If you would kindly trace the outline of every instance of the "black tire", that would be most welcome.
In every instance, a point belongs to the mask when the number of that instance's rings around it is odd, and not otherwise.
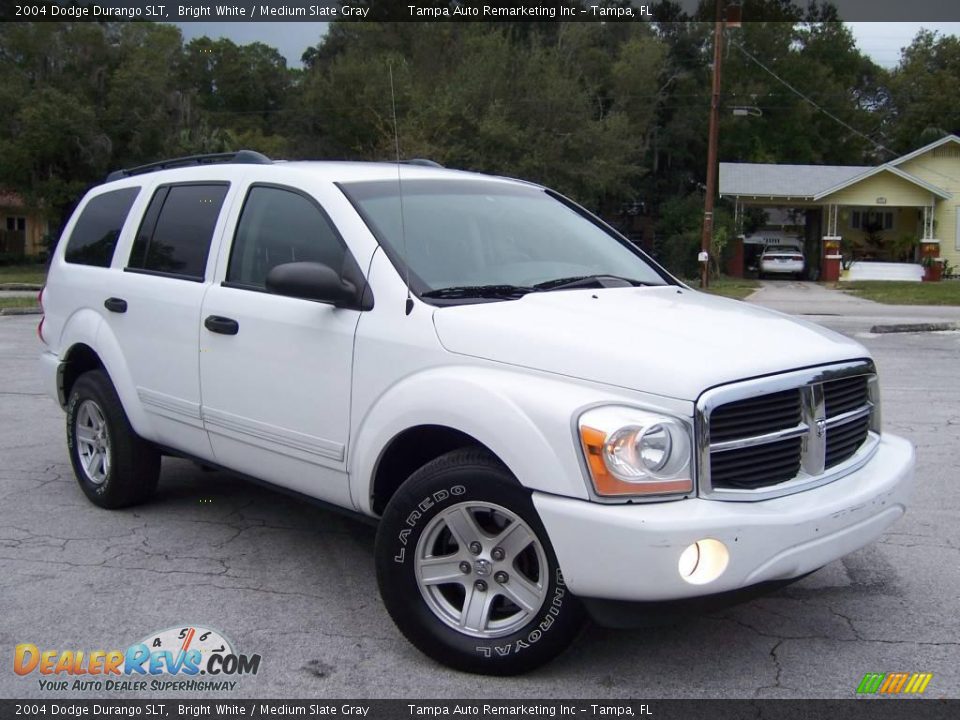
[[[72,388],[66,411],[66,422],[68,450],[75,475],[82,490],[89,500],[100,507],[114,509],[142,503],[152,495],[158,483],[161,459],[159,451],[137,435],[131,426],[112,382],[103,370],[89,371],[79,377]],[[105,451],[100,451],[110,459],[107,465],[98,465],[98,469],[92,473],[85,469],[82,454],[89,450],[89,445],[78,441],[78,415],[82,420],[89,418],[95,407],[100,412],[105,426],[103,433]],[[98,482],[91,477],[104,469],[103,478]]]
[[[377,579],[383,601],[394,622],[411,643],[436,661],[462,671],[493,675],[513,675],[530,671],[554,659],[568,647],[583,626],[585,616],[581,603],[567,590],[553,550],[527,489],[523,488],[505,466],[484,449],[464,448],[445,454],[416,471],[393,496],[384,513],[376,538]],[[463,587],[464,598],[479,581],[485,568],[494,609],[508,615],[515,609],[515,625],[502,626],[497,637],[479,637],[447,624],[429,604],[417,578],[416,559],[422,537],[430,530],[424,542],[430,546],[435,527],[444,528],[444,515],[474,502],[502,508],[520,518],[537,541],[497,566],[494,549],[485,543],[483,554],[470,563],[469,577]],[[504,592],[527,578],[512,576],[501,586],[494,569],[525,573],[521,565],[532,557],[524,553],[534,553],[537,570],[534,584],[540,588],[542,603],[536,611],[525,611],[518,605],[512,605]],[[438,531],[454,539],[456,552],[462,552],[449,528]],[[492,558],[486,567],[481,567],[483,556]],[[497,510],[491,510],[488,517],[496,520]],[[443,587],[456,589],[455,582]],[[460,611],[467,609],[463,599]],[[482,518],[485,507],[478,508]],[[500,528],[514,526],[512,521]],[[516,584],[507,589],[509,580]],[[486,608],[481,616],[488,618]]]

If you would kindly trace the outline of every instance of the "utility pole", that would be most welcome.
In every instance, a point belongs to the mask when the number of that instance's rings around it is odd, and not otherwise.
[[[709,124],[708,155],[706,177],[706,189],[700,259],[701,271],[701,288],[707,288],[709,284],[709,261],[714,222],[714,200],[716,192],[718,149],[719,115],[724,22],[723,15],[723,0],[716,0],[716,14],[714,34],[714,53],[711,104]]]

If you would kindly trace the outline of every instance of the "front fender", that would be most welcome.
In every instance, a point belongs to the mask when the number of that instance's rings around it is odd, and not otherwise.
[[[612,389],[515,369],[459,365],[426,370],[404,378],[380,395],[355,427],[348,464],[353,502],[360,511],[371,514],[371,489],[377,462],[383,451],[396,436],[409,428],[421,425],[442,425],[470,435],[498,456],[525,487],[547,493],[582,499],[589,498],[573,428],[573,418],[582,407],[600,402],[632,404],[636,400]]]

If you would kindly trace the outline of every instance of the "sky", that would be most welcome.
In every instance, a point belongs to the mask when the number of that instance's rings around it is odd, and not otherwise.
[[[851,29],[860,50],[872,58],[877,64],[890,69],[898,64],[901,48],[908,46],[917,33],[923,28],[936,31],[943,35],[960,35],[960,22],[929,22],[925,23],[887,22],[852,22],[847,24]]]
[[[306,48],[317,43],[326,31],[327,23],[289,22],[190,22],[179,24],[186,40],[206,35],[212,37],[226,37],[240,44],[260,41],[277,48],[286,58],[290,66],[299,68],[301,55]],[[859,48],[881,66],[891,68],[897,64],[901,48],[909,44],[921,28],[935,30],[945,35],[960,35],[960,22],[929,22],[925,23],[889,22],[850,22],[850,26]]]

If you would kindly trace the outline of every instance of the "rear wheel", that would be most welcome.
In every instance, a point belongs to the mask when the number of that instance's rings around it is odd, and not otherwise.
[[[77,481],[87,498],[97,505],[107,508],[119,508],[146,501],[156,488],[160,467],[160,454],[155,448],[137,435],[131,426],[114,387],[105,372],[98,370],[83,374],[73,386],[67,406],[67,429],[68,450]]]
[[[376,554],[378,581],[383,601],[399,629],[421,651],[440,662],[461,670],[496,675],[511,675],[529,671],[553,659],[569,645],[583,624],[582,606],[567,590],[555,556],[528,492],[491,454],[479,449],[460,449],[438,458],[416,472],[398,491],[387,507],[377,535]]]

